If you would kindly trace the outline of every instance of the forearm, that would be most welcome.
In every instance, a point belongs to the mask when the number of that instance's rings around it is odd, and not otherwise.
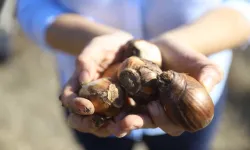
[[[79,15],[75,14],[64,14],[62,15],[57,17],[57,18],[49,27],[46,33],[46,42],[52,47],[74,55],[75,55],[79,54],[82,50],[94,37],[106,34],[110,34],[116,32],[120,32],[120,30],[107,26],[90,21]]]
[[[104,34],[107,34],[115,32],[119,30],[100,24],[96,23],[76,14],[72,14],[59,5],[53,0],[18,0],[16,9],[17,8],[16,12],[18,21],[26,35],[40,47],[44,49],[57,50],[65,52],[70,54],[75,55],[79,54],[87,43],[94,37]]]
[[[183,26],[161,35],[154,40],[160,42],[162,47],[163,43],[169,41],[169,40],[174,41],[179,41],[177,42],[188,46],[192,49],[207,55],[218,52],[224,49],[229,48],[233,48],[247,41],[250,36],[250,23],[248,19],[239,12],[233,9],[229,8],[220,8],[207,13],[195,22],[189,25]]]

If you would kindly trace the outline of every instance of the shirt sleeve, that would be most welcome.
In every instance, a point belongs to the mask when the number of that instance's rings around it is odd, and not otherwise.
[[[238,11],[250,22],[250,0],[224,0],[221,6],[225,7],[229,7]],[[250,47],[250,36],[249,34],[248,42],[244,43],[241,45],[240,49],[245,50],[249,47]]]
[[[31,39],[34,42],[40,47],[43,49],[48,50],[52,50],[52,48],[46,43],[45,38],[45,34],[48,27],[54,21],[56,17],[66,12],[67,12],[67,10],[59,5],[57,4],[55,0],[18,0],[16,6],[16,13],[17,21],[27,37]]]

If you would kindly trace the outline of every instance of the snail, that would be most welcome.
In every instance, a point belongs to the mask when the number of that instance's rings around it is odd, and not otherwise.
[[[145,59],[134,56],[132,56],[123,61],[117,72],[118,79],[120,84],[126,91],[129,95],[135,99],[137,103],[144,104],[149,100],[153,99],[157,94],[157,78],[162,72],[162,71],[159,67],[159,66],[152,62]]]
[[[209,94],[206,90],[198,81],[184,73],[178,73],[172,70],[168,70],[163,72],[158,78],[158,79],[159,99],[167,115],[171,121],[177,125],[181,126],[185,131],[194,132],[204,128],[209,125],[213,118],[214,114],[214,105],[212,100]]]
[[[96,119],[94,121],[98,124],[104,120],[114,117],[119,114],[126,104],[129,96],[134,100],[136,104],[133,110],[140,110],[137,112],[146,111],[145,106],[150,102],[158,99],[164,109],[167,117],[175,124],[181,127],[186,131],[191,132],[195,132],[206,127],[212,121],[214,114],[214,104],[209,94],[203,86],[194,78],[184,73],[179,73],[172,70],[161,71],[161,55],[157,51],[159,50],[155,45],[143,40],[131,40],[121,47],[127,51],[126,58],[121,62],[110,66],[104,73],[101,78],[82,86],[79,93],[80,96],[89,99],[93,104],[95,108]],[[157,52],[154,57],[153,52]]]
[[[131,56],[124,61],[118,71],[118,79],[121,85],[130,95],[130,96],[135,98],[135,101],[141,105],[144,105],[151,101],[159,99],[164,109],[166,114],[171,121],[177,125],[182,127],[185,131],[194,132],[206,127],[213,119],[214,111],[214,105],[212,100],[209,94],[203,86],[196,80],[192,77],[184,73],[179,73],[172,70],[163,71],[154,63],[135,56]]]
[[[88,83],[82,86],[79,92],[79,96],[87,99],[91,101],[94,106],[95,110],[94,124],[98,127],[102,125],[103,124],[105,120],[109,119],[119,114],[121,109],[124,105],[125,93],[124,91],[116,81],[109,77],[104,77]]]
[[[124,50],[124,59],[126,59],[132,56],[135,56],[140,58],[145,59],[152,62],[160,67],[161,67],[162,63],[162,58],[160,50],[156,45],[148,41],[140,39],[134,39],[129,41],[120,49]]]

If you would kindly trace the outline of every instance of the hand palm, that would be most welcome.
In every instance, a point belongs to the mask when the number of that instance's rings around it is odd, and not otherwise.
[[[79,79],[81,83],[85,83],[99,78],[103,72],[104,71],[112,64],[119,61],[122,61],[122,54],[119,48],[129,40],[132,38],[130,36],[118,38],[116,36],[110,35],[106,35],[93,40],[90,43],[83,51],[78,57],[76,64],[77,68],[77,72],[79,73]]]

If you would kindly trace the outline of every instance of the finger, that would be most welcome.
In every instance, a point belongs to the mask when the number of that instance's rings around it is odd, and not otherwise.
[[[162,130],[171,135],[173,134],[174,135],[180,134],[185,131],[180,127],[174,124],[170,121],[166,115],[164,110],[160,104],[158,102],[154,101],[148,105],[148,109],[152,119],[156,126],[161,128]]]
[[[205,66],[201,68],[200,73],[198,79],[209,92],[212,90],[215,85],[216,85],[222,80],[223,76],[223,72],[217,65],[213,64],[206,64],[208,65],[203,65]]]
[[[127,134],[133,130],[141,128],[154,128],[156,127],[153,123],[149,116],[145,115],[128,115],[120,121],[115,124],[116,123],[111,124],[107,127],[109,131],[115,135],[115,136],[119,137],[123,137],[127,135]]]
[[[68,108],[70,111],[80,115],[89,115],[93,114],[95,110],[94,106],[91,101],[88,100],[84,98],[78,97],[71,99],[70,98],[72,97],[69,97],[68,101],[67,99],[68,103]]]
[[[77,93],[76,93],[79,89],[80,88],[80,84],[78,83],[77,74],[75,71],[74,73],[70,79],[69,80],[64,87],[62,91],[62,94],[60,95],[60,99],[62,103],[63,106],[68,107],[70,101],[68,100],[71,100],[77,97]]]
[[[105,126],[100,128],[96,127],[93,121],[94,114],[93,116],[88,116],[86,117],[82,116],[72,113],[71,113],[68,118],[68,125],[72,128],[80,132],[86,133],[90,133],[95,135],[99,137],[107,137],[111,135],[111,133],[105,127]]]
[[[122,120],[127,114],[126,112],[122,112],[120,113],[116,116],[115,116],[113,120],[115,121],[113,122],[118,122]]]
[[[107,127],[107,129],[109,132],[110,133],[115,136],[119,138],[121,138],[127,135],[129,133],[127,132],[123,132],[122,134],[118,124],[114,122],[110,122]]]
[[[72,128],[81,132],[88,133],[92,133],[96,131],[97,129],[94,124],[92,120],[92,116],[83,116],[72,113],[68,116],[68,125]]]
[[[96,73],[97,67],[97,65],[94,59],[93,59],[89,56],[82,55],[78,56],[78,57],[76,61],[77,71],[79,73],[79,77],[77,81],[81,82],[79,83],[81,84],[85,84],[93,80],[94,77]]]
[[[80,73],[79,78],[80,83],[84,84],[89,82],[95,78],[95,73],[96,75],[99,66],[103,60],[104,56],[104,50],[97,46],[95,42],[90,42],[83,50],[79,56],[78,57],[76,61],[77,68]]]
[[[113,124],[114,122],[111,120],[109,120],[105,122],[100,128],[93,132],[93,134],[94,134],[99,137],[107,137],[112,135],[112,133],[107,129],[109,128],[107,128],[109,124]]]
[[[97,130],[92,133],[93,134],[99,137],[107,137],[111,135],[111,133],[105,128],[101,128]]]
[[[211,90],[215,85],[219,83],[223,75],[221,74],[223,74],[220,68],[204,55],[194,50],[190,47],[184,44],[179,43],[177,40],[173,40],[169,39],[170,40],[166,43],[160,43],[156,42],[156,43],[160,48],[162,44],[170,50],[166,56],[169,59],[166,59],[167,61],[163,63],[163,68],[167,69],[171,69],[176,71],[179,72],[184,72],[195,78],[197,80],[201,82],[208,91],[212,91]]]
[[[222,80],[223,76],[223,72],[219,66],[214,63],[206,57],[200,53],[194,53],[193,51],[193,55],[190,60],[189,58],[190,64],[192,60],[194,63],[188,67],[190,69],[190,73],[194,75],[192,76],[195,77],[207,90],[208,91],[210,92],[213,88],[216,85]]]
[[[96,73],[93,77],[93,80],[96,80],[100,78],[100,73]]]
[[[113,50],[108,50],[105,52],[105,56],[102,61],[100,65],[103,69],[105,69],[112,64],[116,62],[115,61],[117,55],[117,51]]]

